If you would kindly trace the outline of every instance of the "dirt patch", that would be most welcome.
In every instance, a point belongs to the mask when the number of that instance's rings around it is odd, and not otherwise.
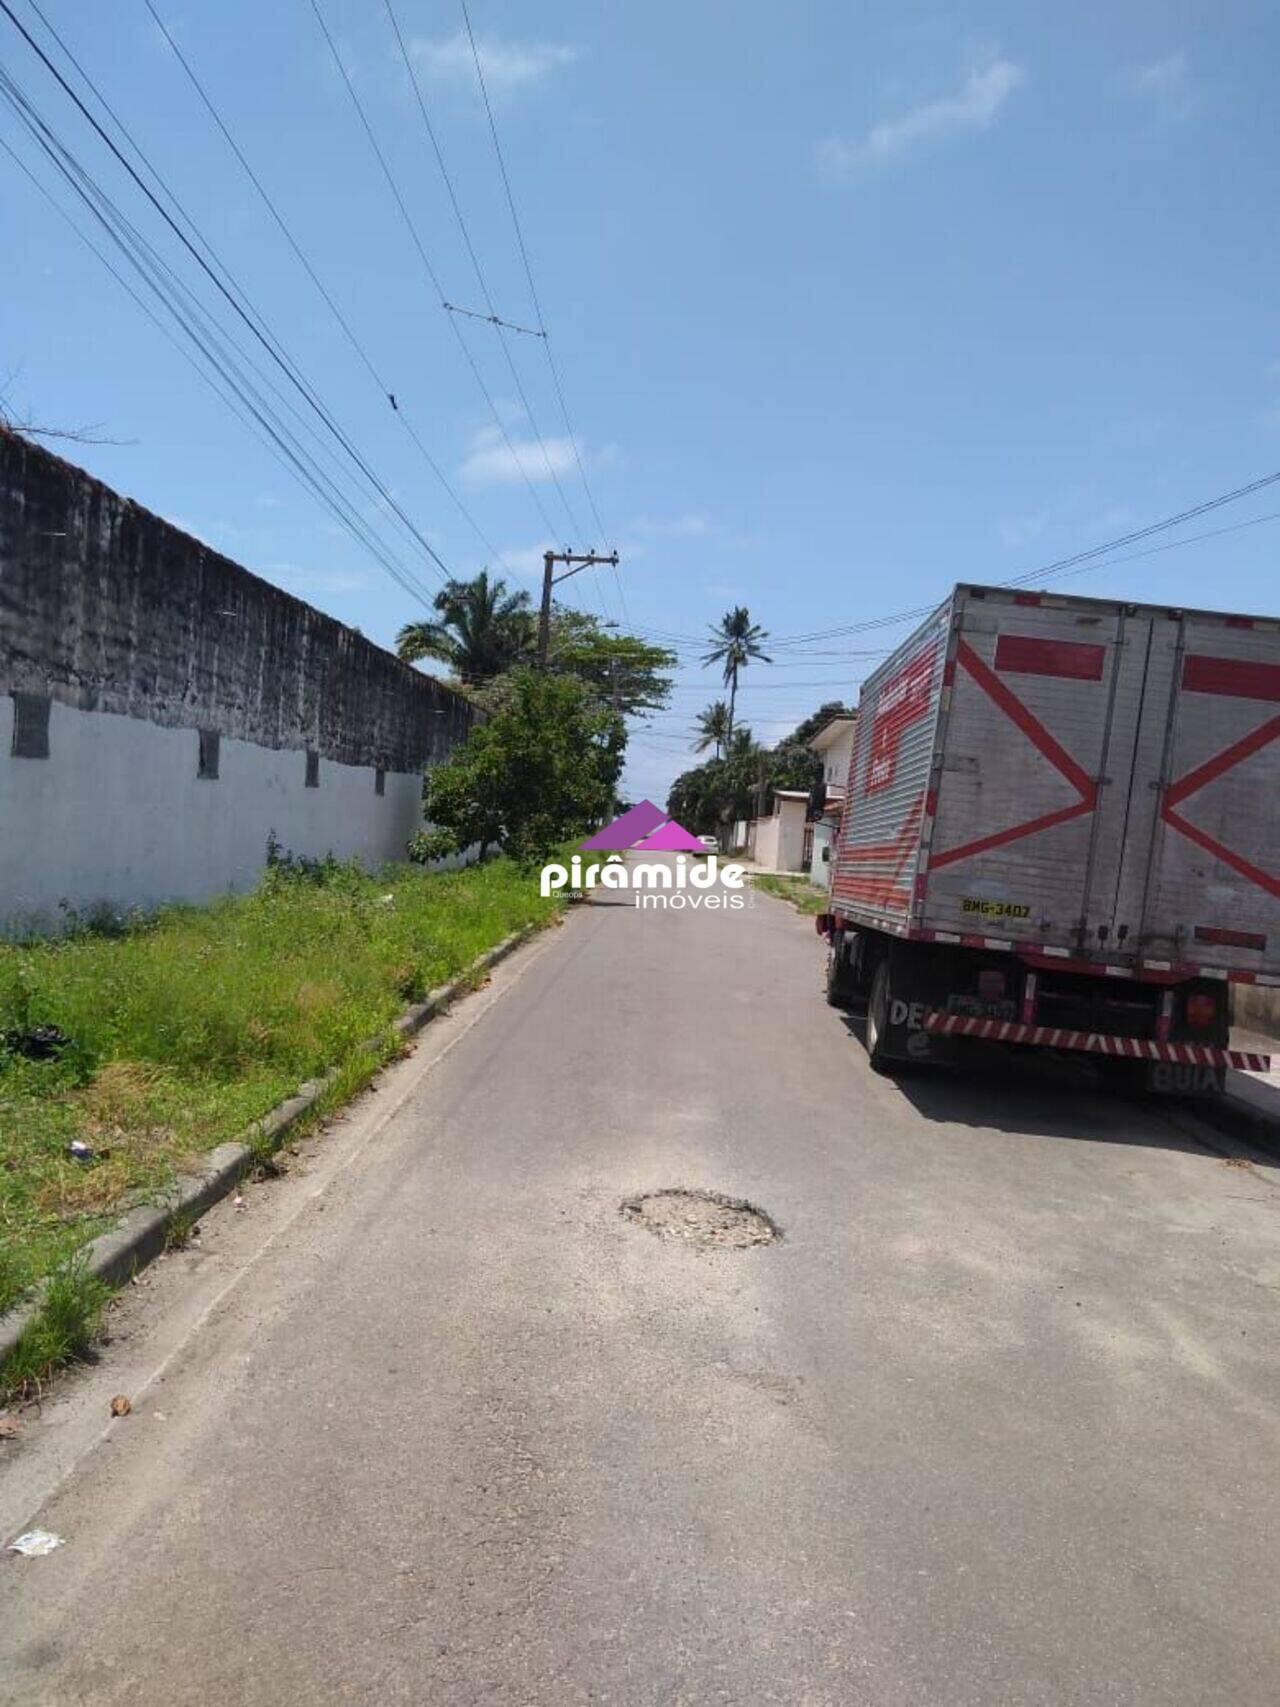
[[[728,1249],[743,1249],[776,1241],[781,1236],[779,1227],[763,1211],[745,1201],[714,1192],[671,1189],[627,1199],[620,1208],[624,1217],[642,1226],[659,1237]]]

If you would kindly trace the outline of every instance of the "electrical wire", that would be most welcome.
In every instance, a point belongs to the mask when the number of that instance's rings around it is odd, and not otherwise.
[[[0,9],[106,147],[287,380],[339,444],[389,508],[400,518],[443,579],[451,579],[447,564],[413,522],[324,405],[230,273],[205,238],[197,246],[99,121],[15,13],[7,0],[0,0]],[[147,167],[172,204],[181,204],[108,106],[91,79],[54,30],[34,0],[28,2]],[[194,222],[184,215],[185,223],[195,231]]]
[[[375,157],[433,289],[442,306],[448,302],[443,287],[400,189],[326,22],[317,0],[309,0],[310,6]],[[456,318],[450,313],[447,318],[466,362],[489,409],[499,433],[537,508],[549,536],[556,539],[557,530],[512,441],[499,411]]]
[[[555,486],[575,535],[582,538],[582,531],[552,462],[548,448],[539,429],[504,332],[507,323],[499,316],[466,221],[436,133],[430,117],[421,86],[391,1],[383,1],[429,142],[484,301],[489,311],[488,320],[495,328],[511,376],[548,473]],[[545,329],[540,327],[537,335],[545,341]],[[444,307],[452,313],[452,306],[446,302]]]
[[[1180,525],[1280,482],[1280,471],[1276,471],[1109,541],[1057,560],[997,584],[1004,588],[1024,587],[1041,580],[1065,577],[1068,573],[1083,572],[1077,565],[1086,565],[1088,569],[1108,567],[1108,562],[1130,561],[1129,557],[1111,558],[1106,562],[1095,561],[1120,548]],[[938,607],[934,604],[865,621],[796,635],[770,637],[774,647],[785,647],[800,641],[810,641],[861,632],[928,616]],[[1189,540],[1171,542],[1175,545],[1193,542]],[[1148,553],[1134,553],[1135,558]]]
[[[429,605],[429,593],[390,551],[347,498],[324,475],[245,372],[219,328],[164,261],[52,131],[5,70],[0,67],[0,93],[29,134],[140,277],[238,401],[230,406],[266,436],[292,472],[411,596]],[[206,374],[212,387],[229,402],[214,380]]]
[[[240,146],[187,57],[151,0],[142,1],[174,54],[192,86],[311,281],[378,390],[417,449],[421,457],[487,552],[512,572],[424,444],[405,408],[403,386],[397,393],[380,372],[294,234]]]
[[[566,432],[573,452],[580,479],[596,524],[606,545],[609,537],[601,518],[569,416],[564,392],[533,276],[527,248],[500,140],[466,0],[460,0],[465,27],[485,108],[490,132],[518,247]],[[612,565],[624,619],[629,622],[624,587],[616,565]]]

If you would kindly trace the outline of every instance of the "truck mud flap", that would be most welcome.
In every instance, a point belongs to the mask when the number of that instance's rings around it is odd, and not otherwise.
[[[936,965],[896,944],[889,950],[890,972],[888,1000],[884,1026],[884,1052],[897,1061],[951,1065],[963,1060],[966,1053],[964,1044],[953,1038],[939,1035],[926,1028],[926,1018],[935,1008],[938,995],[938,975]]]

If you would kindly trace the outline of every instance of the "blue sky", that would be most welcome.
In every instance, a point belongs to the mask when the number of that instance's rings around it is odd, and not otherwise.
[[[574,432],[622,576],[580,577],[584,603],[613,619],[693,637],[735,601],[779,636],[927,604],[956,579],[1005,579],[1280,468],[1280,161],[1274,99],[1280,16],[1264,4],[962,5],[512,3],[474,0],[473,19]],[[539,450],[492,328],[466,323],[465,335],[501,418],[500,431],[434,296],[306,0],[154,0],[293,232],[449,483],[515,577],[533,577],[546,541],[599,544],[541,347],[513,335],[508,343],[548,455]],[[96,423],[121,445],[71,446],[66,453],[141,502],[386,645],[419,609],[226,409],[0,153],[0,370],[10,411],[50,425]],[[389,490],[456,574],[494,560],[425,465],[214,128],[141,1],[40,3]],[[455,0],[394,2],[494,303],[515,322],[534,317]],[[478,307],[479,292],[381,0],[319,0],[449,300]],[[1074,577],[1074,591],[1274,610],[1280,522],[1263,523]],[[68,144],[199,290],[195,270],[1,15],[0,61]],[[789,651],[744,679],[742,716],[771,739],[825,698],[853,694],[871,659]],[[627,787],[659,798],[686,763],[692,715],[718,691],[688,640],[672,709],[635,734]],[[1,103],[0,134],[69,208],[70,197]],[[1183,530],[1196,534],[1280,511],[1280,488]],[[824,648],[849,653],[894,641],[894,629]],[[406,541],[396,547],[426,585],[436,576]],[[27,0],[9,4],[44,39]]]

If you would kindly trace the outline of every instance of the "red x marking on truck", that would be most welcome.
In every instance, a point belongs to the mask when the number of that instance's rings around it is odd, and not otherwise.
[[[1093,811],[1098,800],[1098,785],[1000,678],[962,638],[957,645],[956,661],[988,696],[1032,742],[1053,767],[1078,791],[1079,799],[1070,805],[953,848],[932,854],[929,865],[934,869],[1047,829]]]
[[[1259,868],[1174,810],[1181,802],[1280,737],[1280,716],[1275,716],[1181,778],[1170,783],[1161,805],[1161,815],[1168,825],[1272,896],[1280,896],[1280,878]],[[1184,661],[1182,684],[1185,691],[1273,701],[1280,700],[1280,666],[1189,654]]]

